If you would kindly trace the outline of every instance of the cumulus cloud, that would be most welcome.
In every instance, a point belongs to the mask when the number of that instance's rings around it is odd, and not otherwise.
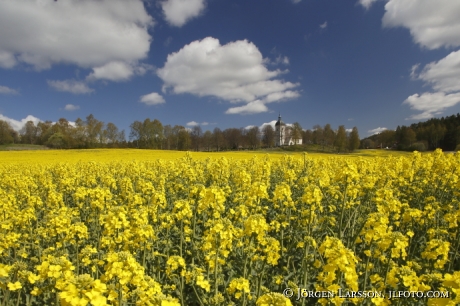
[[[133,71],[133,67],[127,63],[119,61],[115,61],[106,64],[100,67],[93,68],[93,72],[87,77],[87,81],[91,81],[99,79],[114,81],[125,81],[131,78],[134,73]]]
[[[288,71],[277,70],[270,71],[265,67],[262,55],[255,45],[245,40],[232,42],[222,46],[216,38],[208,37],[202,40],[190,43],[177,52],[170,54],[163,68],[157,70],[157,74],[164,82],[163,91],[170,89],[177,94],[188,93],[200,96],[213,96],[234,103],[247,102],[247,105],[227,109],[227,114],[266,112],[268,108],[263,104],[299,97],[299,92],[290,90],[299,85],[274,78]]]
[[[113,61],[102,66],[93,68],[93,72],[87,76],[86,81],[107,80],[116,82],[125,81],[129,80],[133,75],[143,75],[150,70],[154,70],[154,66],[148,64],[142,63],[128,63],[120,61]]]
[[[94,89],[90,88],[83,82],[75,80],[71,79],[73,80],[61,80],[63,81],[55,80],[47,80],[48,85],[54,89],[58,91],[65,92],[69,92],[75,94],[85,94],[90,93],[94,91]]]
[[[64,110],[69,111],[74,111],[80,109],[80,106],[71,104],[67,104],[64,109]]]
[[[206,6],[205,0],[166,0],[161,3],[165,19],[169,24],[174,26],[181,27],[190,20],[198,16],[202,13]]]
[[[382,20],[384,27],[404,27],[409,29],[415,43],[427,49],[436,49],[442,47],[460,47],[460,2],[456,0],[441,0],[437,1],[425,0],[412,1],[404,0],[388,0],[385,6],[385,13]],[[408,97],[402,104],[407,104],[413,109],[422,112],[405,119],[427,119],[439,114],[445,109],[459,103],[460,91],[460,85],[458,81],[460,77],[460,50],[451,53],[441,60],[427,64],[420,73],[416,73],[420,65],[416,64],[411,67],[410,77],[414,80],[422,80],[431,86],[435,92],[426,92],[422,94],[415,94]]]
[[[431,84],[435,90],[445,92],[451,92],[460,91],[460,50],[452,53],[437,62],[432,62],[425,66],[423,70],[420,74],[418,78],[423,80]]]
[[[80,108],[80,106],[79,105],[67,104],[66,105],[64,108],[64,110],[72,112],[72,111],[79,110]]]
[[[368,133],[371,135],[378,134],[385,130],[387,130],[387,128],[385,127],[380,127],[370,130],[368,130]]]
[[[14,89],[10,88],[6,86],[1,86],[0,84],[0,94],[18,94],[18,91]]]
[[[429,49],[435,49],[441,47],[460,46],[460,1],[456,0],[420,0],[416,1],[400,0],[389,0],[384,7],[386,11],[383,18],[383,25],[387,27],[398,27],[400,26],[408,28],[415,42],[420,45]],[[369,5],[376,0],[360,0],[361,4],[369,3]]]
[[[0,67],[5,68],[11,68],[15,66],[16,64],[16,60],[13,54],[9,52],[3,51],[0,48]],[[1,41],[0,43],[1,45]]]
[[[275,125],[277,121],[278,120],[273,120],[267,123],[263,123],[260,127],[261,131],[264,127],[264,126],[269,125],[271,125],[273,129],[275,129]]]
[[[0,120],[2,120],[8,122],[14,130],[19,131],[21,130],[28,121],[32,121],[36,126],[39,122],[43,121],[38,118],[31,115],[29,115],[25,118],[20,120],[16,120],[3,115],[4,114],[0,114]]]
[[[61,63],[69,63],[85,68],[103,67],[111,62],[123,62],[134,64],[147,56],[150,47],[151,37],[148,32],[148,28],[153,26],[153,19],[147,14],[142,0],[101,0],[97,1],[89,0],[73,1],[69,0],[49,1],[24,0],[20,1],[0,1],[0,66],[4,68],[10,68],[20,63],[31,65],[37,70],[48,69],[54,64]]]
[[[320,28],[323,29],[327,28],[328,23],[327,22],[326,20],[324,23],[319,25]]]
[[[195,126],[199,125],[199,123],[195,121],[191,121],[186,124],[188,126]]]
[[[201,122],[191,121],[185,124],[188,126],[198,126],[198,125],[202,126],[213,125],[217,123],[210,123],[205,121],[200,123]]]
[[[152,93],[145,95],[141,96],[140,101],[141,102],[147,105],[155,105],[165,103],[165,101],[163,97],[157,93],[156,92],[152,92]]]
[[[263,100],[264,103],[268,103],[277,102],[283,100],[291,99],[296,98],[300,96],[300,94],[296,91],[286,90],[288,91],[280,92],[275,92],[267,95]]]
[[[372,5],[374,3],[379,0],[360,0],[357,2],[365,8],[365,9],[369,9]]]
[[[418,64],[413,65],[411,68],[410,78],[413,80],[417,79],[418,77],[417,72],[416,72],[420,65],[420,63],[416,63]]]
[[[256,100],[256,101],[249,102],[249,103],[243,106],[234,107],[230,108],[226,111],[226,114],[244,114],[242,115],[254,114],[268,111],[268,109],[260,100]]]
[[[460,103],[460,93],[446,94],[442,92],[433,93],[426,92],[421,95],[416,94],[409,96],[402,104],[408,104],[412,109],[423,112],[412,116],[406,119],[414,119],[419,120],[432,118],[434,115],[441,114],[444,109],[448,108]]]

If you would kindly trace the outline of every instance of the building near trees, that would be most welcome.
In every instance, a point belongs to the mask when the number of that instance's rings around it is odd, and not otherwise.
[[[278,120],[275,124],[275,146],[280,146],[301,145],[302,143],[302,136],[300,132],[298,136],[296,136],[291,127],[286,125],[281,119],[280,113],[279,115]]]

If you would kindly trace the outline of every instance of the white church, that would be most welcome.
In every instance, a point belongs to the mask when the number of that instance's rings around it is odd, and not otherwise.
[[[278,146],[302,145],[302,138],[293,138],[292,135],[291,127],[286,125],[281,119],[280,113],[278,119],[278,120],[275,124],[275,145]]]

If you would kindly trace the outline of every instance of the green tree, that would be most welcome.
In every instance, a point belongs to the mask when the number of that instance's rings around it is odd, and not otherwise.
[[[323,129],[323,149],[324,151],[324,146],[333,146],[334,144],[335,137],[336,137],[335,133],[331,127],[331,125],[330,124],[326,124]]]
[[[263,127],[262,132],[263,136],[262,137],[262,143],[269,148],[274,147],[275,143],[275,131],[271,125],[269,124],[268,124]]]
[[[346,130],[344,126],[342,125],[340,126],[339,126],[335,139],[335,146],[337,150],[338,153],[345,151],[345,150],[347,147],[347,139]]]
[[[215,146],[217,151],[219,151],[221,150],[223,145],[224,145],[224,138],[223,133],[220,129],[216,127],[213,131],[213,138],[214,146]]]
[[[36,125],[35,125],[33,121],[28,121],[21,130],[21,141],[24,143],[31,144],[35,144],[37,140],[38,129]]]
[[[382,148],[389,147],[393,147],[394,143],[395,145],[396,140],[395,136],[396,134],[394,130],[385,130],[378,134],[377,141],[377,146]]]
[[[142,122],[135,120],[137,121],[133,122],[130,126],[130,130],[131,129],[129,137],[130,139],[131,140],[136,142],[136,146],[137,148],[142,147],[142,142],[144,137],[144,133],[143,124]]]
[[[51,121],[47,121],[43,122],[39,122],[37,125],[39,141],[39,144],[45,144],[52,135],[54,133],[52,129],[52,127],[53,125]]]
[[[259,137],[259,128],[256,126],[252,127],[246,131],[246,136],[248,144],[249,145],[251,149],[255,149],[259,147],[260,140]]]
[[[14,131],[8,122],[3,120],[0,120],[0,144],[8,144],[13,143],[14,139],[12,135],[12,131]]]
[[[313,143],[319,145],[321,145],[324,151],[325,140],[324,137],[324,132],[323,128],[319,125],[315,125],[313,128]]]
[[[109,144],[113,146],[118,142],[119,138],[119,132],[118,128],[114,123],[110,122],[109,123],[108,122],[104,131],[105,138],[107,139],[108,144]]]
[[[191,140],[190,133],[184,128],[183,128],[179,130],[178,135],[178,150],[180,150],[185,151],[190,149],[191,147]]]
[[[213,140],[213,136],[211,131],[208,130],[203,133],[202,142],[207,152],[211,151],[212,144]]]
[[[302,138],[302,128],[300,124],[301,123],[296,122],[294,123],[293,124],[291,130],[291,138],[293,139],[294,143],[294,144],[298,144]]]
[[[353,127],[353,128],[349,136],[349,150],[352,151],[353,151],[359,148],[360,144],[360,140],[358,131],[357,127]]]
[[[194,125],[196,126],[193,126],[191,133],[190,132],[192,146],[195,151],[199,151],[201,146],[202,139],[202,135],[203,133],[201,127],[198,125]]]
[[[67,140],[65,136],[60,132],[56,132],[58,133],[54,133],[48,140],[46,144],[49,147],[59,149],[66,148],[67,146]]]
[[[77,118],[75,122],[75,126],[71,133],[71,138],[73,138],[73,141],[76,148],[82,148],[86,147],[87,143],[86,130],[86,125],[84,121],[80,118]]]
[[[100,143],[101,138],[100,136],[103,130],[104,124],[103,122],[98,120],[91,114],[90,115],[86,117],[86,125],[87,147],[93,147]]]
[[[303,144],[309,144],[313,142],[313,134],[311,130],[306,130],[302,132],[302,138]]]

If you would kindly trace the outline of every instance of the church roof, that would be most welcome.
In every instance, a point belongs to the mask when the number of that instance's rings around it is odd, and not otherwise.
[[[284,125],[286,124],[281,120],[281,116],[279,114],[278,120],[275,124],[275,126]]]

